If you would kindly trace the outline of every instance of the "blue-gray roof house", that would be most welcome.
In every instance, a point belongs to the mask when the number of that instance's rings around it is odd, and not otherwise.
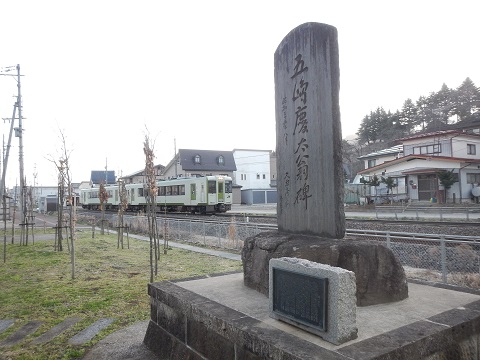
[[[232,151],[203,150],[189,149],[179,149],[176,155],[165,168],[164,173],[165,177],[195,176],[216,175],[224,175],[233,177],[233,172],[237,170],[234,157]]]
[[[91,171],[91,175],[90,182],[94,185],[98,185],[102,183],[102,181],[105,185],[112,184],[116,184],[116,182],[115,171],[108,171],[103,170],[99,171]]]

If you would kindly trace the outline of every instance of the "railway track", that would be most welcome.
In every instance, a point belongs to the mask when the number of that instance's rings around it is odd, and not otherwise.
[[[474,226],[480,227],[480,222],[476,221],[429,220],[427,219],[420,220],[410,219],[385,219],[365,218],[349,217],[347,212],[346,215],[346,223],[382,224],[387,225],[389,224],[397,226],[402,225],[406,225],[419,224],[427,226],[437,226],[441,227],[452,226],[465,226],[469,227]],[[242,213],[229,213],[207,214],[204,215],[184,213],[158,213],[157,216],[161,218],[184,219],[200,220],[211,219],[230,219],[235,218],[236,221],[254,222],[255,223],[261,222],[271,224],[277,224],[277,215],[246,214]],[[82,210],[80,213],[84,215],[89,215],[97,217],[101,216],[101,211],[95,210]],[[127,212],[123,216],[138,216],[139,214]],[[115,216],[117,212],[106,212],[106,216]]]

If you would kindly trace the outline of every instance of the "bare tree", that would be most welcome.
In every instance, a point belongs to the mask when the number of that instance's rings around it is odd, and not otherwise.
[[[147,214],[150,243],[150,282],[153,282],[154,274],[157,275],[158,271],[158,267],[159,251],[157,243],[158,235],[158,231],[156,217],[156,197],[158,189],[157,188],[154,166],[154,157],[153,146],[151,143],[148,135],[146,135],[144,143],[145,165],[145,178],[144,191],[146,192],[147,208]],[[154,258],[155,260],[155,267],[154,264]]]
[[[59,159],[57,160],[52,156],[50,160],[55,164],[58,171],[58,187],[59,191],[58,196],[58,208],[57,227],[59,239],[59,251],[63,251],[62,244],[63,237],[62,232],[62,228],[68,228],[67,232],[69,240],[67,243],[69,248],[71,260],[71,275],[72,279],[75,279],[75,251],[76,229],[76,197],[74,193],[71,178],[70,164],[69,163],[70,153],[67,149],[66,144],[65,134],[60,130],[61,152]],[[69,205],[68,217],[64,219],[63,207],[64,201]],[[64,222],[68,224],[68,226],[63,226]]]
[[[124,224],[124,213],[128,206],[127,192],[126,189],[125,184],[123,180],[119,179],[118,181],[120,201],[118,211],[118,222],[119,220],[118,229],[118,242],[117,247],[124,249],[123,238],[123,231],[125,227]],[[127,240],[128,238],[128,226],[127,228]]]
[[[58,173],[57,196],[57,224],[55,228],[56,231],[55,236],[55,244],[54,248],[59,251],[63,251],[63,230],[64,226],[63,206],[63,202],[65,198],[65,168],[64,159],[60,158],[59,160],[54,162],[57,168]]]
[[[104,235],[105,219],[105,207],[104,203],[106,203],[108,199],[108,192],[106,191],[104,182],[102,181],[100,184],[99,191],[99,195],[100,207],[102,215],[101,226],[101,235]]]

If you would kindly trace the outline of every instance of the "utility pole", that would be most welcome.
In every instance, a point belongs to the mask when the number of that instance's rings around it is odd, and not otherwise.
[[[20,196],[21,202],[20,209],[20,213],[22,217],[22,222],[25,226],[27,222],[26,199],[24,169],[23,146],[23,138],[22,115],[22,104],[21,93],[20,70],[20,66],[18,63],[16,67],[17,71],[17,86],[18,90],[17,95],[17,104],[18,110],[19,126],[15,130],[15,134],[19,139],[19,159],[20,181]]]
[[[176,156],[176,138],[174,138],[174,151],[175,167],[175,176],[177,179],[178,175],[177,170],[177,165],[179,161],[178,157],[177,159]]]
[[[3,159],[3,166],[2,177],[0,185],[0,199],[3,200],[5,188],[5,181],[11,138],[12,130],[16,131],[14,136],[19,137],[19,158],[20,180],[20,212],[22,217],[23,223],[26,223],[26,211],[25,207],[26,203],[24,170],[23,147],[23,138],[22,115],[21,94],[20,69],[20,65],[15,66],[9,66],[4,68],[0,68],[0,75],[9,76],[15,76],[7,73],[15,69],[17,70],[17,99],[14,107],[10,131],[9,139],[5,156]],[[17,108],[18,110],[19,128],[13,128]]]
[[[34,208],[36,209],[38,206],[38,193],[37,189],[36,180],[38,175],[36,167],[36,162],[34,165],[34,171],[33,176],[34,180],[33,184],[34,194],[33,192],[34,202]]]

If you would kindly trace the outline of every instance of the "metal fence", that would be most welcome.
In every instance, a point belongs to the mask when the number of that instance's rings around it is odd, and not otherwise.
[[[391,206],[387,205],[377,205],[370,211],[374,213],[376,219],[414,220],[427,219],[435,221],[455,220],[456,221],[478,221],[480,218],[480,207],[476,205],[468,206],[444,206],[440,207],[430,206],[409,206],[409,204],[405,204],[403,205],[395,205]],[[346,216],[348,216],[348,212],[346,212]]]
[[[350,240],[357,239],[377,241],[391,249],[403,266],[408,278],[445,283],[474,288],[480,288],[480,237],[474,236],[452,236],[448,235],[374,231],[368,230],[353,230],[347,229],[345,239]],[[278,229],[276,225],[232,221],[227,223],[214,220],[173,219],[165,218],[158,218],[157,223],[161,236],[166,236],[171,241],[179,241],[237,251],[241,250],[245,239],[261,232]],[[146,217],[132,216],[124,219],[132,231],[142,233],[148,228]]]
[[[407,277],[430,281],[476,288],[480,288],[480,237],[474,236],[466,236],[434,234],[422,234],[395,232],[384,232],[365,230],[347,230],[345,239],[359,239],[379,241],[390,249],[400,261],[407,273]]]

